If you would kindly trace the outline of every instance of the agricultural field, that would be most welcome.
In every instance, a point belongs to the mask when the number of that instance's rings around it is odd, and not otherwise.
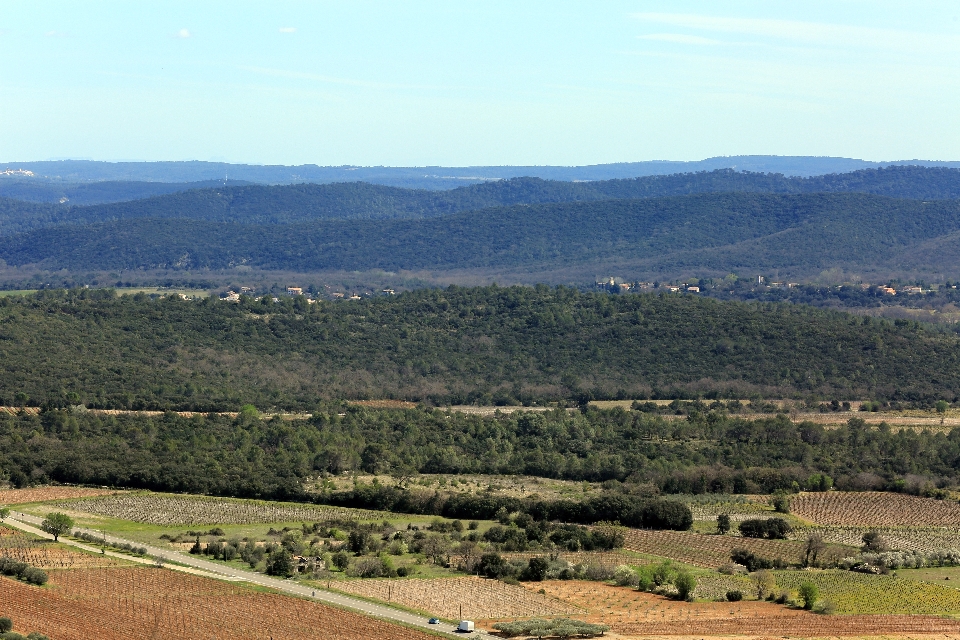
[[[297,521],[326,521],[338,519],[376,518],[385,515],[377,512],[295,503],[288,503],[147,493],[129,493],[111,496],[103,496],[85,500],[60,503],[54,506],[70,510],[140,523],[165,526],[181,526],[223,524],[246,524]]]
[[[123,562],[107,556],[78,552],[64,545],[34,538],[15,530],[0,526],[0,557],[7,557],[43,569],[90,568],[94,567],[115,566]]]
[[[821,598],[835,604],[837,614],[915,614],[934,615],[957,614],[960,610],[960,590],[936,584],[891,576],[882,576],[835,570],[816,571],[775,571],[778,587],[796,592],[802,582],[813,582],[819,589]]]
[[[121,493],[119,490],[62,486],[47,486],[21,489],[6,489],[0,490],[0,505],[14,505],[56,500],[61,500],[102,496]]]
[[[522,587],[510,585],[500,581],[471,576],[458,578],[441,578],[429,580],[414,579],[400,580],[379,579],[348,581],[337,583],[338,590],[364,597],[397,604],[448,619],[456,619],[461,615],[468,619],[486,618],[559,616],[585,613],[581,608]]]
[[[791,512],[798,517],[820,525],[853,525],[865,527],[880,526],[960,526],[960,504],[953,500],[939,500],[896,493],[876,492],[831,492],[800,493],[791,500]]]
[[[889,527],[865,526],[796,526],[791,538],[804,541],[809,534],[818,534],[826,542],[857,547],[862,545],[862,537],[868,530],[880,533],[888,548],[895,550],[931,552],[954,549],[960,549],[960,527],[911,527],[907,526]]]
[[[427,640],[435,636],[316,603],[242,587],[234,584],[158,568],[122,568],[54,570],[49,572],[50,580],[46,588],[33,587],[17,581],[0,577],[3,613],[13,618],[18,627],[38,631],[58,640],[180,640],[184,638],[227,638],[239,640],[326,640],[334,637],[345,640],[368,640],[373,637],[388,640]]]
[[[575,617],[591,622],[601,622],[612,627],[611,631],[621,637],[687,636],[701,638],[712,636],[750,636],[769,637],[773,635],[799,637],[864,636],[920,634],[960,634],[960,621],[931,615],[898,616],[888,615],[821,615],[768,602],[749,601],[733,602],[680,602],[663,596],[595,582],[565,581],[548,581],[524,586],[531,590],[544,589],[545,594],[584,609],[586,613]],[[507,620],[483,620],[484,626]]]
[[[626,532],[625,549],[640,553],[665,557],[698,567],[715,569],[729,562],[732,551],[737,548],[745,548],[758,555],[772,560],[781,559],[788,563],[796,563],[803,553],[804,542],[792,540],[773,540],[749,538],[727,535],[703,534],[662,530],[645,530],[631,529]],[[831,544],[822,556],[832,554],[842,557],[855,554],[856,550]]]

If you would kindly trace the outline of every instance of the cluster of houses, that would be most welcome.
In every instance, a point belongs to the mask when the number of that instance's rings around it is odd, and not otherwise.
[[[239,291],[229,290],[221,299],[228,302],[239,302],[242,295],[253,296],[256,290],[252,287],[243,286]],[[309,293],[305,293],[302,287],[290,286],[286,288],[286,295],[293,297],[301,296],[305,296],[309,304],[317,303],[317,299]],[[331,291],[328,295],[335,300],[361,300],[362,296],[356,293],[350,294],[338,291]],[[381,290],[383,295],[395,295],[395,290],[391,288]],[[273,297],[273,302],[279,302],[279,297]]]
[[[595,280],[596,287],[602,289],[618,289],[623,292],[630,291],[637,291],[657,289],[672,292],[680,292],[701,293],[701,287],[692,283],[664,284],[657,284],[650,282],[628,282],[619,277],[611,277]],[[876,285],[876,289],[887,295],[905,294],[910,295],[929,293],[931,289],[913,285],[896,288],[888,285]],[[778,281],[768,282],[764,276],[757,276],[755,283],[758,287],[777,288],[792,288],[799,287],[801,283]],[[865,283],[858,285],[864,290],[868,290],[875,285]],[[947,285],[947,287],[956,289],[957,285]]]
[[[0,175],[9,176],[32,177],[35,175],[32,171],[20,169],[7,169],[0,171]]]

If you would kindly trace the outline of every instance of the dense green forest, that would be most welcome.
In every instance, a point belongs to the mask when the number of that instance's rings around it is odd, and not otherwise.
[[[321,270],[510,269],[580,268],[603,271],[615,266],[648,272],[691,271],[718,273],[779,269],[786,273],[816,273],[839,265],[859,269],[874,267],[929,267],[944,271],[957,263],[960,226],[960,201],[916,201],[857,194],[783,195],[728,193],[650,199],[525,205],[468,212],[424,220],[319,221],[289,225],[255,225],[174,219],[137,219],[81,226],[63,226],[9,238],[0,248],[0,258],[13,265],[38,264],[50,269],[103,270],[158,268],[229,268],[237,265],[308,272]]]
[[[465,211],[525,204],[619,200],[727,192],[791,194],[841,192],[873,194],[896,198],[935,200],[960,198],[960,169],[900,166],[805,178],[788,178],[779,174],[739,172],[727,169],[705,172],[587,182],[550,181],[537,178],[519,178],[487,182],[444,191],[404,189],[360,182],[327,184],[259,185],[198,183],[188,184],[123,182],[86,183],[77,185],[0,180],[0,197],[57,203],[62,196],[70,202],[43,209],[25,207],[17,214],[15,203],[4,203],[4,209],[11,211],[0,218],[0,233],[6,235],[63,223],[85,224],[135,218],[176,218],[260,225],[302,223],[322,219],[411,219],[437,217]],[[92,202],[113,203],[94,206],[72,206]]]
[[[723,302],[693,296],[584,294],[570,288],[531,287],[447,288],[358,301],[308,303],[303,297],[280,300],[244,298],[236,305],[213,298],[192,302],[169,297],[152,300],[146,295],[114,297],[111,291],[79,290],[0,298],[0,396],[1,404],[82,405],[101,408],[231,410],[251,402],[262,409],[313,409],[321,398],[397,398],[439,404],[576,402],[591,398],[704,396],[743,397],[752,395],[917,401],[954,400],[960,385],[960,351],[957,338],[925,332],[914,323],[880,321],[801,306]]]
[[[38,416],[0,415],[0,473],[17,485],[54,481],[250,497],[292,498],[411,512],[443,513],[457,517],[491,517],[504,503],[513,511],[525,501],[482,494],[446,495],[403,481],[419,473],[522,474],[576,480],[605,481],[605,496],[686,493],[755,493],[802,489],[824,490],[824,473],[841,489],[881,489],[919,493],[960,482],[960,429],[947,434],[871,428],[856,419],[833,431],[809,422],[794,424],[786,417],[750,420],[704,406],[681,421],[621,410],[555,411],[482,417],[430,409],[376,410],[334,403],[322,407],[307,421],[262,420],[248,412],[236,418],[198,416],[183,419],[172,412],[156,418],[129,415],[104,417],[64,410],[47,411]],[[354,472],[394,474],[398,483],[359,484],[349,491],[323,490],[311,497],[304,495],[303,482],[327,474]],[[592,508],[602,512],[604,501],[594,499]]]

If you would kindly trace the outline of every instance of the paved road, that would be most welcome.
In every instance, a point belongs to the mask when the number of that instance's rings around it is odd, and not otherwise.
[[[149,555],[180,563],[226,579],[241,580],[271,588],[278,591],[335,605],[389,621],[397,621],[435,632],[442,632],[457,637],[462,637],[451,624],[429,625],[425,617],[326,590],[307,587],[292,580],[281,580],[258,573],[214,563],[192,555],[169,549],[162,549],[106,534],[106,542],[118,544],[127,543],[146,548]],[[5,522],[47,537],[51,537],[35,528],[42,522],[42,518],[23,513],[12,513]],[[62,543],[90,550],[100,551],[96,548],[63,538]],[[90,533],[99,537],[104,535],[99,531],[75,527],[75,531]],[[128,556],[107,551],[108,555],[120,557],[129,560],[134,559]]]

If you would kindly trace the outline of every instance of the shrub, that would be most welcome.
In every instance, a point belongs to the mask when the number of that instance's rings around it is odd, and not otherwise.
[[[12,630],[12,619],[8,617],[0,617],[0,632],[8,632]]]
[[[638,577],[633,568],[627,565],[618,565],[614,571],[613,580],[619,586],[636,586],[638,583]]]
[[[673,583],[678,593],[677,597],[682,600],[692,600],[692,596],[697,584],[696,578],[691,574],[685,571],[680,571],[673,577]]]
[[[743,600],[743,593],[738,590],[731,590],[726,593],[726,600],[732,602],[737,602]]]
[[[773,595],[773,592],[776,587],[776,582],[773,574],[766,570],[761,570],[754,574],[752,579],[755,591],[756,591],[758,600],[762,600]]]
[[[520,579],[527,581],[543,581],[546,577],[549,567],[549,562],[546,558],[540,557],[534,557],[529,559],[528,565],[521,574]]]
[[[509,563],[501,556],[495,553],[488,553],[482,555],[480,560],[476,568],[479,574],[489,578],[501,578],[509,574],[511,570]]]
[[[731,557],[732,562],[745,566],[748,572],[752,572],[764,569],[769,569],[773,568],[774,564],[771,560],[758,556],[743,547],[732,550]]]
[[[833,615],[836,611],[836,605],[832,601],[828,600],[819,600],[812,610],[816,613],[824,615]]]
[[[637,578],[637,589],[640,591],[650,591],[653,586],[652,568],[649,566],[645,566],[640,569]]]
[[[792,528],[783,518],[770,518],[768,519],[748,519],[743,521],[739,526],[739,530],[742,536],[754,538],[785,539],[792,530]]]
[[[38,568],[32,567],[27,567],[21,574],[19,577],[26,582],[39,586],[45,585],[48,580],[48,576],[46,572]]]
[[[771,496],[770,503],[774,508],[776,512],[787,514],[790,512],[790,497],[786,492],[781,490],[776,492]]]
[[[819,591],[816,585],[811,582],[803,582],[800,586],[798,592],[803,604],[803,609],[811,610],[814,606],[819,596]]]
[[[720,535],[724,535],[730,531],[731,525],[730,516],[726,514],[720,514],[717,519],[717,533]]]
[[[667,560],[653,568],[651,576],[652,582],[656,587],[660,587],[670,583],[675,572],[674,568],[671,561]]]

